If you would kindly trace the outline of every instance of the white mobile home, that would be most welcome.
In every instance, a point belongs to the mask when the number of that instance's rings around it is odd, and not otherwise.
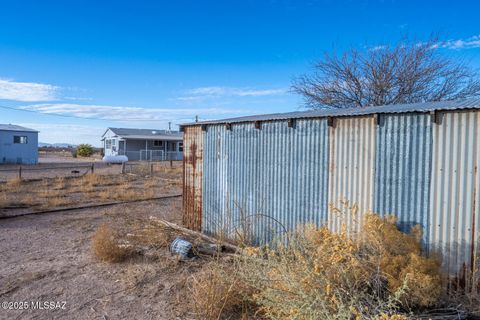
[[[149,129],[117,128],[108,128],[102,136],[104,155],[109,156],[124,155],[128,157],[129,161],[144,160],[150,161],[169,160],[182,160],[183,148],[183,133],[176,131]]]
[[[0,163],[4,164],[8,163],[19,164],[38,164],[38,131],[20,126],[9,124],[0,124]]]

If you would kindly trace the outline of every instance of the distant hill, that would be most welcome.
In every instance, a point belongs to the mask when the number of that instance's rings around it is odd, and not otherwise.
[[[41,148],[46,148],[44,147],[51,148],[76,148],[77,146],[77,145],[65,143],[56,143],[50,144],[52,143],[47,143],[39,142],[38,145]]]

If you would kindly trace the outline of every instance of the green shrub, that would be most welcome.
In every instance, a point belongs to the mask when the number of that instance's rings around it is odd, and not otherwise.
[[[77,148],[77,155],[83,157],[88,157],[92,155],[93,155],[94,151],[93,147],[91,145],[87,144],[80,144]]]

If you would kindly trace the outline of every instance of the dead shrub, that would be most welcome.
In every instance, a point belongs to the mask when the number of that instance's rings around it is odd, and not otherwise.
[[[365,216],[363,236],[363,245],[371,254],[374,264],[379,265],[387,281],[389,291],[393,292],[406,285],[408,293],[402,300],[403,304],[407,306],[413,306],[428,307],[434,305],[438,300],[442,293],[442,276],[440,272],[440,260],[436,258],[428,258],[423,255],[420,242],[422,234],[419,226],[413,227],[410,234],[403,233],[398,230],[396,224],[396,219],[393,215],[382,218],[377,215],[369,214]]]
[[[397,228],[394,219],[390,217],[384,218],[371,214],[366,214],[362,230],[357,234],[347,231],[345,227],[340,233],[334,233],[324,227],[307,226],[274,244],[274,248],[247,248],[237,260],[236,268],[244,281],[257,290],[253,297],[263,314],[270,319],[353,319],[363,318],[400,319],[399,310],[408,311],[418,308],[428,307],[437,304],[443,292],[439,260],[422,256],[417,227],[412,234],[401,233]]]
[[[119,244],[119,235],[112,228],[105,224],[101,224],[98,228],[95,233],[92,240],[92,249],[93,253],[98,259],[102,261],[111,263],[124,261],[128,257],[132,254],[132,250],[126,246]]]
[[[255,309],[252,304],[253,287],[251,287],[241,280],[237,273],[230,268],[220,262],[216,261],[205,266],[202,270],[191,276],[189,283],[189,290],[193,303],[196,316],[201,319],[246,318],[248,313]]]

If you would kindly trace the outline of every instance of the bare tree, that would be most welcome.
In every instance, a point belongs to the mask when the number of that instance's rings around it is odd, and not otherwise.
[[[443,55],[439,51],[443,44],[435,37],[425,42],[410,41],[405,38],[394,46],[381,46],[367,50],[363,52],[353,49],[341,56],[326,53],[324,59],[314,64],[312,73],[297,78],[293,84],[293,90],[303,96],[308,107],[315,108],[344,108],[387,105],[392,104],[448,100],[480,96],[480,82],[477,71],[472,69],[463,61],[458,61]]]

